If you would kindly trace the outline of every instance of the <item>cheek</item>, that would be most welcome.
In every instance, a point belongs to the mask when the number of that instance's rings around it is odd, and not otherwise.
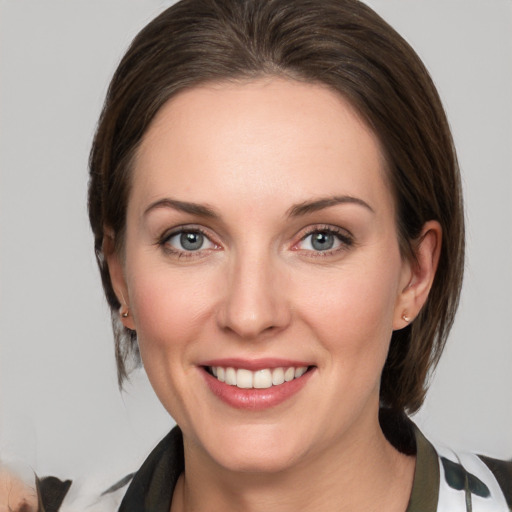
[[[186,424],[186,416],[182,414],[189,404],[198,401],[190,397],[196,392],[187,385],[189,376],[194,373],[193,356],[200,340],[205,338],[204,332],[208,325],[207,318],[211,315],[212,307],[213,290],[203,273],[197,272],[176,271],[162,264],[150,270],[145,266],[143,271],[135,272],[142,267],[133,266],[130,273],[134,278],[129,281],[130,298],[140,351],[145,370],[156,394],[166,409],[176,421]]]
[[[372,360],[378,365],[384,365],[392,330],[395,300],[396,302],[398,273],[389,270],[393,265],[386,266],[369,262],[346,267],[336,274],[310,280],[303,293],[303,305],[301,309],[303,318],[316,332],[320,340],[326,347],[332,356],[341,355],[341,361],[345,366],[351,363],[359,364],[363,358],[367,364]]]
[[[129,281],[130,299],[141,352],[143,356],[166,352],[170,354],[195,341],[212,307],[213,290],[209,280],[204,272],[189,269],[177,271],[165,265],[159,265],[151,269],[145,268],[144,272],[137,272],[136,265],[129,274],[135,277]]]

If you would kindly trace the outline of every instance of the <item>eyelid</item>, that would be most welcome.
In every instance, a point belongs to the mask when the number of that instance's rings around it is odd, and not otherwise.
[[[292,250],[298,251],[302,251],[315,254],[315,256],[323,256],[337,253],[337,252],[346,250],[355,244],[353,235],[347,230],[337,226],[323,224],[321,225],[315,225],[309,226],[301,230],[298,235],[299,240],[292,245]],[[311,235],[317,233],[323,233],[333,234],[340,242],[340,247],[323,251],[317,251],[306,249],[301,249],[298,245]]]
[[[155,244],[162,247],[168,254],[180,255],[190,257],[197,257],[207,251],[222,249],[222,245],[217,239],[210,230],[200,225],[192,224],[177,225],[165,231],[157,240]],[[298,239],[292,244],[291,251],[301,251],[317,256],[326,256],[347,250],[355,244],[354,236],[346,229],[338,226],[325,224],[317,224],[308,226],[300,230],[294,238]],[[214,247],[210,247],[193,251],[181,250],[168,245],[168,241],[173,237],[186,232],[194,232],[199,233],[205,237]],[[318,251],[308,249],[304,249],[299,246],[305,239],[313,234],[321,232],[331,234],[336,237],[341,246],[335,248]]]
[[[212,236],[210,231],[201,226],[192,224],[182,225],[176,226],[165,231],[157,240],[156,245],[160,246],[168,253],[176,255],[186,255],[189,257],[198,256],[206,251],[221,249],[221,244],[215,240],[216,237]],[[199,233],[205,237],[214,247],[211,247],[194,251],[181,250],[177,248],[173,248],[167,244],[172,237],[188,232],[189,233]]]

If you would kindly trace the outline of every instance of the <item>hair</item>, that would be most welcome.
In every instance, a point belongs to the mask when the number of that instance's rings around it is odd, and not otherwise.
[[[407,42],[368,6],[356,0],[181,0],[154,19],[137,35],[120,63],[110,84],[90,155],[89,214],[95,241],[95,249],[104,289],[112,316],[119,384],[128,376],[128,365],[139,359],[136,333],[122,326],[119,320],[119,302],[113,289],[103,248],[106,226],[114,233],[116,250],[122,250],[133,160],[138,148],[154,116],[167,101],[179,92],[209,82],[250,80],[265,76],[275,76],[325,85],[347,99],[378,137],[387,163],[387,172],[396,205],[398,239],[402,257],[414,261],[415,247],[425,222],[436,219],[442,227],[442,245],[439,264],[427,302],[411,325],[393,333],[381,380],[381,405],[399,411],[414,412],[422,405],[427,388],[430,374],[440,358],[458,306],[464,263],[464,220],[459,169],[450,129],[437,91],[423,63]]]

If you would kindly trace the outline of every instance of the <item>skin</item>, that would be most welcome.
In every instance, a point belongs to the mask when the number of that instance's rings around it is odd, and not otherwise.
[[[172,510],[325,510],[405,510],[412,485],[415,459],[398,453],[385,439],[378,423],[379,383],[392,332],[405,326],[404,313],[412,319],[419,312],[428,295],[437,264],[441,231],[436,221],[425,224],[415,266],[401,257],[397,238],[394,201],[386,177],[386,166],[377,138],[343,98],[323,86],[267,77],[252,82],[211,84],[180,93],[161,109],[144,137],[134,165],[123,255],[114,252],[112,235],[104,241],[115,291],[130,313],[123,325],[136,330],[145,369],[161,402],[184,431],[186,470],[175,491]],[[229,356],[250,360],[267,357],[304,361],[314,367],[303,389],[279,405],[258,411],[236,409],[219,400],[206,385],[200,362]],[[199,251],[184,251],[178,236],[168,236],[181,226],[203,230],[207,238]],[[182,211],[171,206],[149,207],[164,198],[206,206],[216,217]],[[312,244],[311,231],[336,232],[332,251],[318,251]],[[356,199],[314,209],[297,213],[298,205],[336,197]]]
[[[38,503],[37,494],[35,488],[30,486],[4,467],[0,466],[0,512],[36,512],[38,509]]]

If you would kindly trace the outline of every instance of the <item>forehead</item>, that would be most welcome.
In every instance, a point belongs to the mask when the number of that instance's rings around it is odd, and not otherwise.
[[[135,159],[133,186],[138,195],[153,199],[171,188],[184,200],[210,200],[214,191],[219,198],[234,193],[241,200],[285,190],[292,200],[301,200],[303,195],[320,196],[341,194],[364,195],[370,200],[377,201],[376,193],[386,189],[385,164],[377,137],[343,97],[325,86],[275,78],[266,78],[250,82],[209,84],[187,90],[170,99],[160,110],[147,131]]]

